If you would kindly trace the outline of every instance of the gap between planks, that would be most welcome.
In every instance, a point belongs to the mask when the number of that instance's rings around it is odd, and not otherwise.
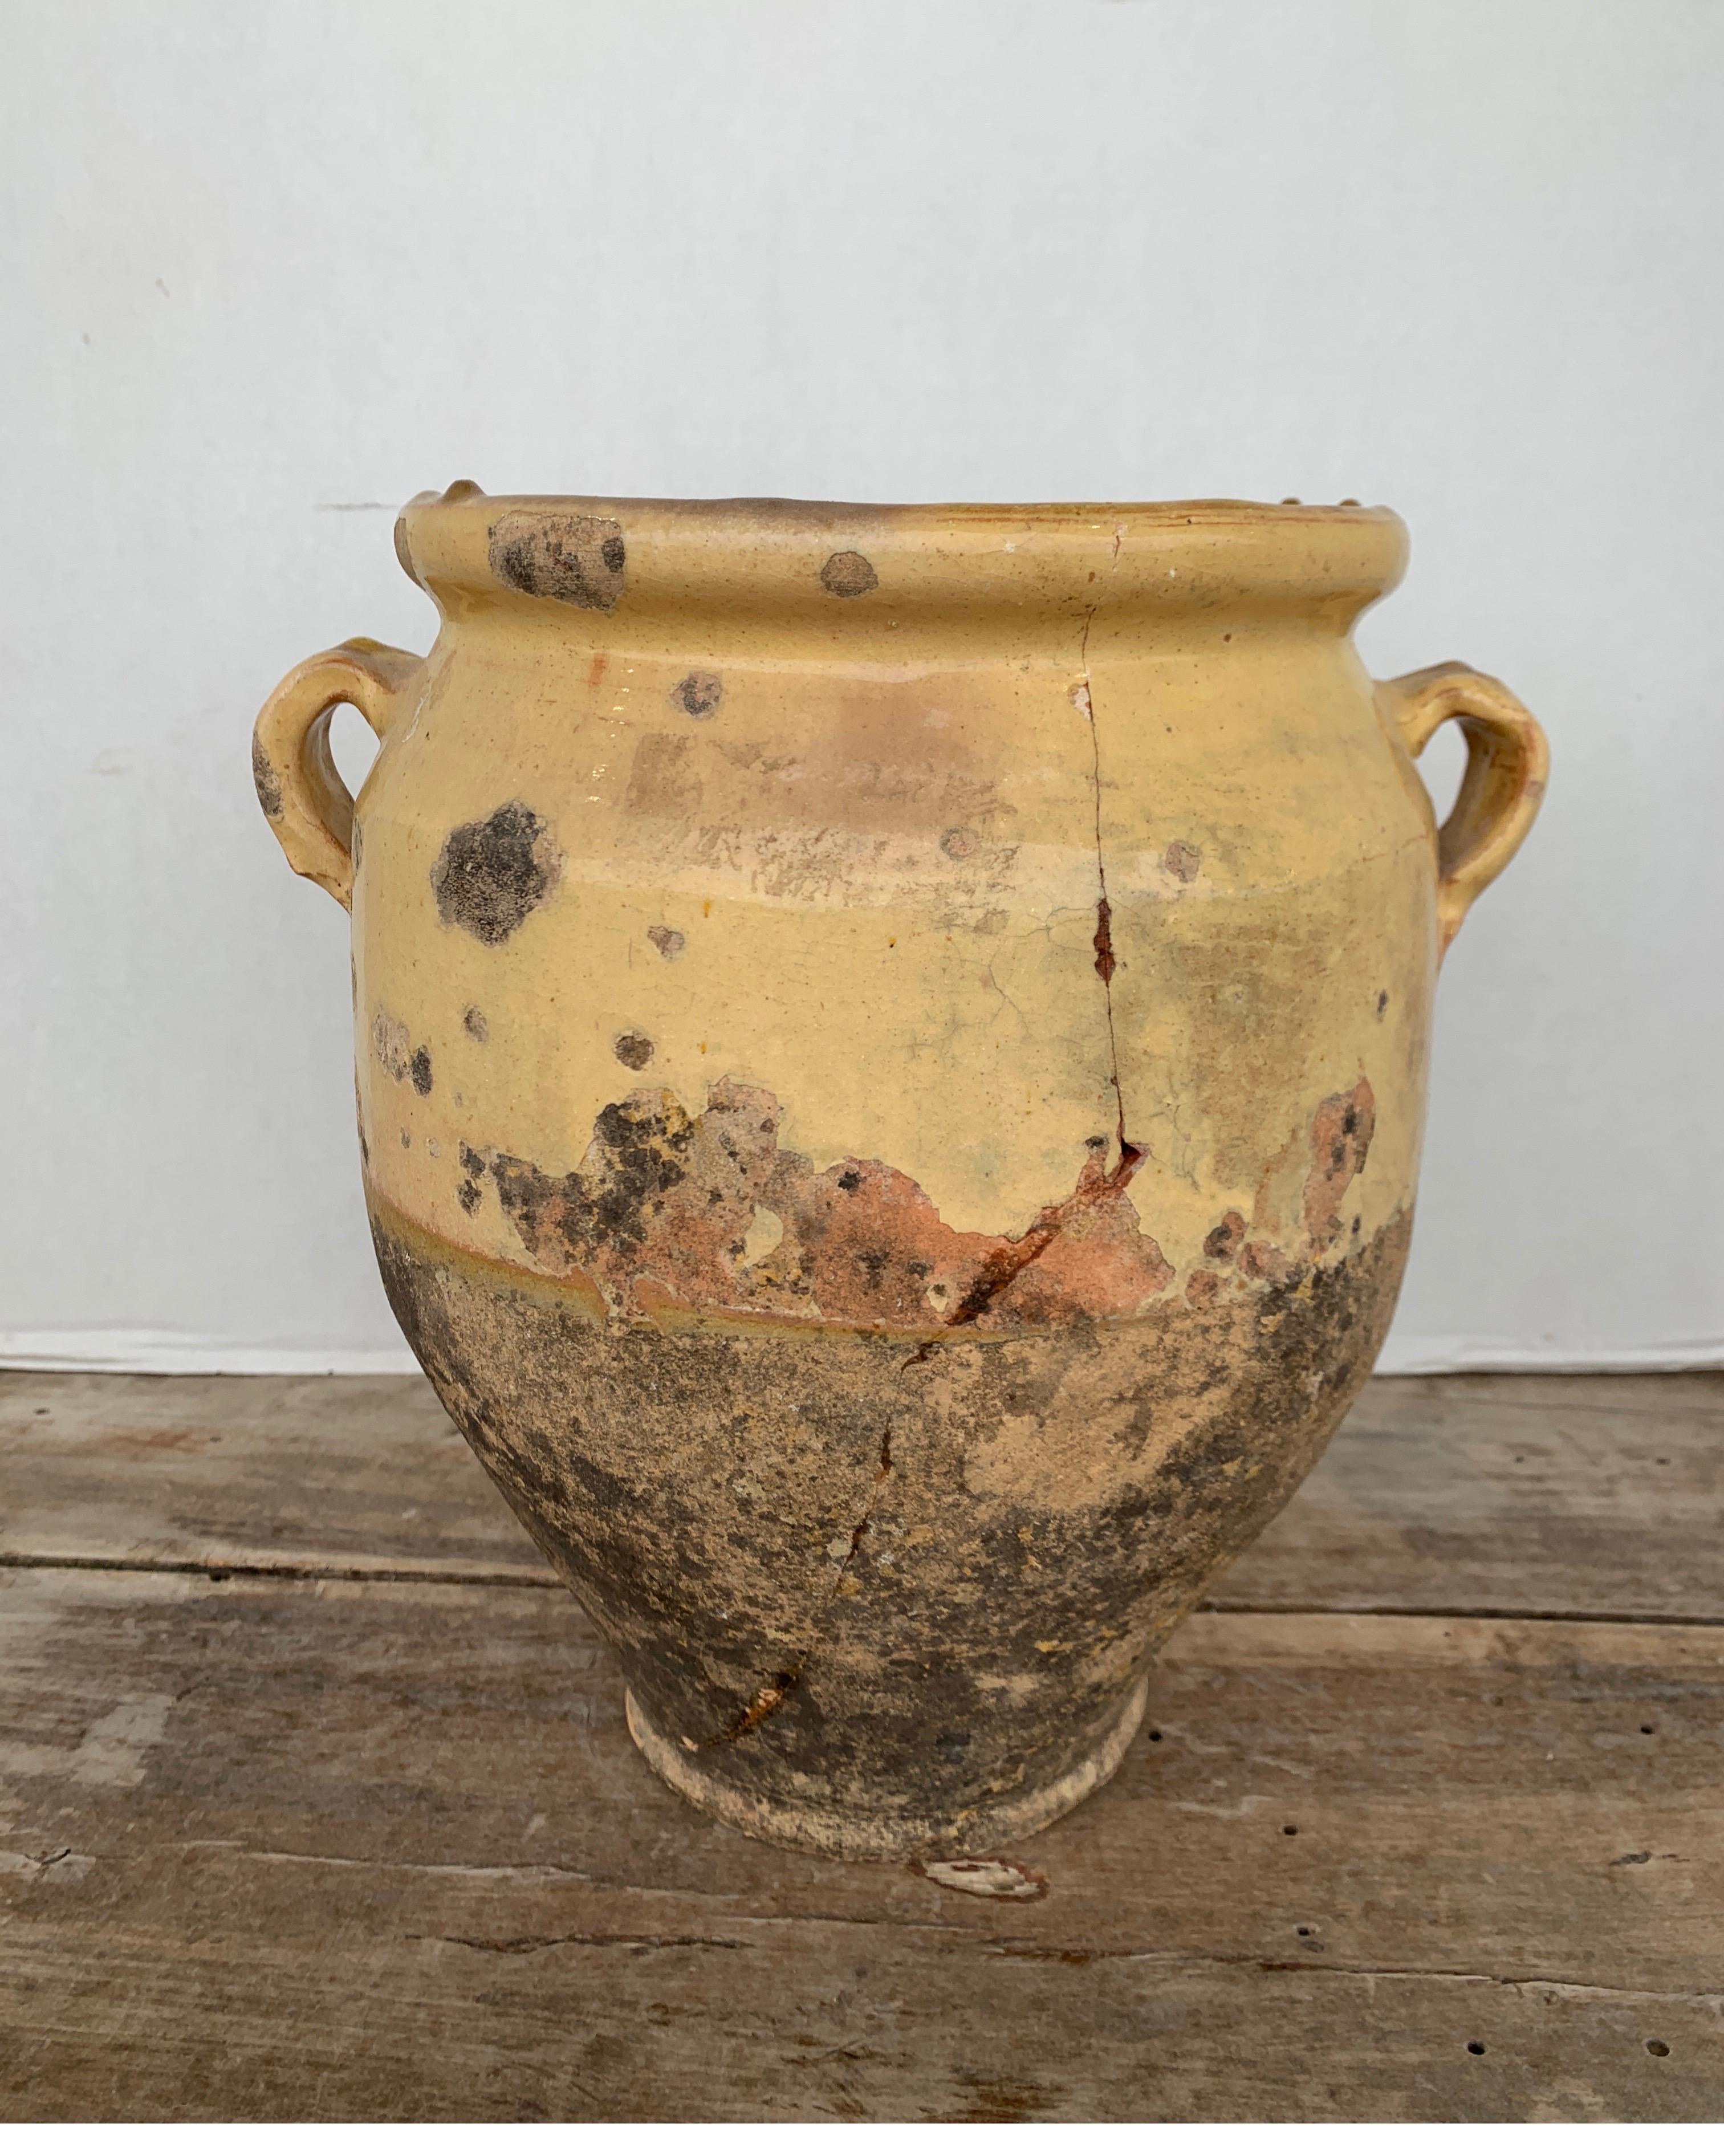
[[[567,1592],[563,1581],[526,1569],[499,1570],[363,1566],[305,1561],[283,1563],[244,1560],[171,1560],[62,1553],[0,1553],[0,1572],[55,1570],[201,1577],[218,1583],[234,1578],[275,1582],[331,1581],[385,1585],[424,1585]],[[1205,1599],[1192,1605],[1192,1614],[1296,1618],[1333,1616],[1423,1621],[1480,1621],[1724,1630],[1724,1615],[1686,1614],[1595,1609],[1323,1602],[1296,1604],[1228,1598]]]

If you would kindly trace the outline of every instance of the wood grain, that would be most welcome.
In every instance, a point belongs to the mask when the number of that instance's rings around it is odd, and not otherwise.
[[[1471,1377],[1375,1380],[1292,1505],[1212,1592],[1219,1607],[1581,1614],[1724,1620],[1724,1377],[1700,1373],[1609,1378]],[[130,1378],[0,1371],[0,1561],[53,1557],[85,1560],[556,1584],[421,1378]]]
[[[1146,1727],[1109,1789],[1011,1855],[1048,1877],[1039,1901],[977,1900],[900,1869],[834,1865],[757,1845],[702,1820],[654,1780],[628,1741],[610,1657],[571,1598],[539,1585],[536,1559],[422,1388],[409,1381],[91,1379],[0,1379],[0,2116],[8,2118],[1715,2119],[1724,2107],[1724,1605],[1716,1559],[1717,1380],[1397,1380],[1378,1383],[1316,1478],[1217,1598],[1250,1604],[1190,1619],[1155,1672]],[[1396,1599],[1415,1614],[1345,1614],[1323,1601]]]

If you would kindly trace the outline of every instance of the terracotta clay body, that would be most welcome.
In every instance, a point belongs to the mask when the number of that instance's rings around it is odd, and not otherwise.
[[[417,1356],[505,1497],[617,1648],[637,1743],[676,1789],[747,1831],[849,1856],[983,1848],[1049,1821],[1106,1778],[1131,1738],[1156,1644],[1306,1475],[1371,1368],[1393,1308],[1411,1228],[1436,966],[1473,896],[1506,865],[1535,816],[1546,767],[1539,728],[1498,683],[1452,665],[1373,688],[1349,640],[1352,621],[1399,577],[1406,535],[1387,511],[1213,502],[1142,507],[909,508],[488,497],[464,483],[403,512],[397,551],[444,617],[428,659],[355,641],[298,668],[266,705],[254,738],[259,794],[292,865],[352,906],[360,1142],[383,1281]],[[1445,716],[1466,730],[1468,773],[1441,834],[1411,760]],[[328,713],[356,704],[382,743],[356,808],[329,759]]]

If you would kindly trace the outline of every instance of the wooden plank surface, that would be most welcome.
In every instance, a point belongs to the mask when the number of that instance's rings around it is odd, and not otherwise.
[[[1619,1378],[1472,1377],[1375,1380],[1295,1502],[1214,1588],[1220,1607],[1724,1618],[1724,1377],[1681,1374]],[[0,1373],[0,1560],[44,1558],[554,1583],[422,1378],[158,1378]]]
[[[88,1379],[8,1376],[0,1390],[0,2118],[1717,2118],[1724,2100],[1724,1604],[1716,1538],[1718,1380],[1402,1380],[1379,1383],[1284,1520],[1172,1640],[1152,1679],[1148,1720],[1115,1784],[1067,1820],[1007,1854],[1046,1876],[1039,1900],[972,1898],[900,1868],[840,1866],[766,1849],[703,1820],[654,1781],[626,1738],[614,1666],[571,1597],[541,1587],[531,1548],[419,1386],[408,1381]]]

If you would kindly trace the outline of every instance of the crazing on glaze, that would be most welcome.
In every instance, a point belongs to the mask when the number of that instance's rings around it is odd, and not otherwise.
[[[957,1861],[1049,1821],[1107,1778],[1135,1731],[1156,1645],[1299,1484],[1367,1375],[1391,1317],[1411,1230],[1435,968],[1470,904],[1525,837],[1544,787],[1542,736],[1501,685],[1453,665],[1373,687],[1352,650],[1352,621],[1399,576],[1405,533],[1388,511],[1227,504],[1012,509],[491,500],[464,483],[403,512],[396,551],[444,617],[428,659],[357,641],[296,669],[259,717],[253,759],[259,799],[294,866],[352,906],[360,1143],[383,1281],[419,1360],[504,1495],[619,1653],[636,1743],[674,1787],[746,1831],[844,1856]],[[1447,716],[1467,732],[1468,777],[1440,834],[1411,761]],[[329,712],[358,706],[381,747],[356,806],[328,757]]]

